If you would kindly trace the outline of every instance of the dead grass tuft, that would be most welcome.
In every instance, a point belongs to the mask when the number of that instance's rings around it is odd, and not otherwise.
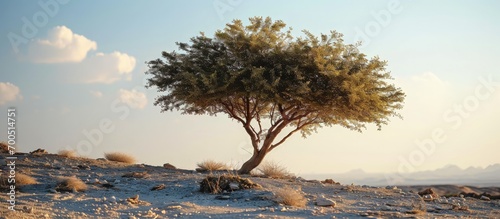
[[[266,162],[261,165],[257,168],[262,174],[264,177],[278,179],[290,178],[294,176],[291,175],[286,168],[274,162]]]
[[[217,162],[212,160],[206,160],[200,163],[197,163],[198,168],[197,169],[198,172],[217,171],[228,170],[231,168],[226,164],[221,162]]]
[[[36,184],[38,183],[36,179],[28,175],[20,173],[16,173],[16,177],[15,175],[16,181],[16,185],[22,186],[23,185],[29,185]]]
[[[80,179],[74,176],[70,177],[62,177],[58,178],[58,183],[56,187],[57,192],[58,191],[73,192],[75,191],[78,192],[82,192],[87,190],[87,185]]]
[[[305,207],[307,203],[307,200],[299,188],[299,191],[289,187],[285,187],[283,188],[277,188],[274,192],[276,202],[289,206],[300,207]]]
[[[112,152],[114,153],[105,153],[105,158],[110,161],[123,162],[121,163],[134,164],[136,161],[137,160],[133,157],[129,155],[122,153],[116,152]]]
[[[15,178],[15,184],[16,186],[20,186],[36,184],[38,183],[36,179],[28,175],[21,173],[16,173]],[[0,186],[3,187],[7,187],[12,184],[9,180],[8,176],[4,175],[3,174],[0,178]]]
[[[60,150],[59,152],[58,150],[58,155],[64,157],[69,158],[73,158],[77,157],[77,155],[75,151],[71,150]]]

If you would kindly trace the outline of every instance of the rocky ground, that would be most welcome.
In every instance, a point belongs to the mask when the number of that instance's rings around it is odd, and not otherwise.
[[[499,188],[479,188],[448,186],[451,190],[445,188],[437,187],[420,194],[429,187],[377,187],[337,184],[330,181],[323,182],[299,178],[287,179],[272,179],[248,176],[239,176],[261,186],[248,189],[240,189],[244,185],[239,185],[237,181],[228,184],[231,191],[215,194],[200,192],[200,182],[208,176],[218,176],[228,173],[200,173],[189,170],[169,169],[162,167],[139,164],[127,164],[109,161],[103,159],[69,158],[51,154],[17,154],[16,171],[34,177],[39,183],[17,187],[15,202],[15,211],[9,210],[9,188],[3,188],[0,198],[0,218],[184,218],[366,218],[493,218],[500,217],[500,200],[496,199],[500,192]],[[62,191],[57,179],[63,176],[75,176],[87,184],[86,191]],[[291,203],[305,196],[305,207],[297,207],[285,205],[287,198],[292,198]],[[2,177],[6,177],[8,173],[5,156],[0,155],[2,170]],[[283,191],[296,196],[283,197]],[[459,196],[460,191],[465,195]]]

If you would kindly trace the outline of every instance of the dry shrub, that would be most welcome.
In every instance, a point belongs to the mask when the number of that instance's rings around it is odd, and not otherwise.
[[[114,153],[105,153],[105,158],[110,161],[123,162],[121,163],[134,164],[136,161],[137,160],[133,157],[129,155],[122,153],[116,152],[112,152]]]
[[[8,144],[5,142],[0,142],[0,153],[9,153],[9,151]]]
[[[277,179],[291,178],[292,176],[285,167],[282,166],[274,162],[267,162],[265,163],[264,163],[257,168],[262,174],[265,177]]]
[[[16,181],[16,185],[22,186],[23,185],[29,185],[36,184],[38,183],[35,178],[32,177],[28,175],[20,173],[16,173],[16,177],[15,175]]]
[[[77,157],[77,155],[75,151],[71,150],[60,150],[59,152],[58,150],[58,155],[64,157],[68,158],[72,158]]]
[[[288,187],[283,187],[285,188],[277,188],[274,192],[276,202],[289,206],[301,207],[305,207],[307,203],[307,199],[304,196],[300,190],[296,190],[292,188]]]
[[[211,160],[206,160],[200,163],[196,163],[199,168],[197,168],[197,171],[201,172],[212,171],[229,170],[230,169],[228,165],[224,163]]]
[[[240,176],[232,174],[224,174],[217,176],[208,176],[200,182],[200,192],[216,194],[225,191],[231,191],[241,189],[251,189],[262,188],[260,185],[253,182],[249,179],[245,178],[241,178]],[[238,188],[234,188],[235,185]]]
[[[74,192],[72,191],[81,192],[87,190],[87,185],[80,179],[75,176],[71,176],[73,177],[62,177],[58,178],[58,183],[56,187],[56,190],[59,191]]]
[[[20,173],[16,173],[15,176],[15,184],[16,186],[20,186],[36,184],[38,183],[36,179],[28,175]],[[8,181],[8,176],[6,175],[2,175],[0,178],[0,185],[3,187],[9,186],[10,184]]]

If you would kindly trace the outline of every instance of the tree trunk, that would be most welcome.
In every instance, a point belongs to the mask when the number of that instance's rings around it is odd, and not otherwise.
[[[249,160],[244,163],[238,172],[240,174],[249,174],[251,170],[255,168],[260,165],[266,155],[272,150],[271,146],[276,137],[281,131],[288,123],[289,122],[285,122],[276,127],[272,132],[268,133],[260,149],[261,150],[257,149],[258,142],[256,142],[252,137],[252,145],[254,145],[254,152],[252,156]],[[250,135],[251,131],[248,127],[247,127],[247,131]]]
[[[261,164],[262,161],[267,153],[268,152],[262,149],[255,153],[254,151],[254,153],[250,159],[244,163],[240,169],[238,170],[238,174],[249,174],[251,170],[252,170]]]

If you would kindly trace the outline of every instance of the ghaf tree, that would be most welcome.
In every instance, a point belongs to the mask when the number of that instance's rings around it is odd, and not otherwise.
[[[192,38],[190,43],[177,43],[180,52],[162,52],[162,59],[149,61],[147,74],[152,75],[148,80],[147,87],[155,87],[163,94],[155,100],[155,105],[161,105],[162,111],[177,110],[187,114],[203,114],[214,115],[222,113],[239,122],[249,136],[253,147],[253,155],[239,170],[239,174],[246,174],[259,165],[267,154],[282,144],[293,134],[300,131],[305,138],[319,127],[337,125],[361,132],[370,122],[380,128],[389,121],[389,117],[398,116],[396,110],[401,109],[405,96],[401,89],[387,82],[392,78],[385,68],[386,62],[376,57],[369,59],[357,49],[357,45],[344,44],[341,34],[334,31],[327,35],[322,34],[318,37],[304,30],[305,37],[293,38],[290,29],[285,31],[285,23],[281,21],[273,21],[269,18],[254,17],[249,19],[251,23],[245,27],[240,20],[235,20],[223,29],[216,32],[213,39],[202,34]]]

